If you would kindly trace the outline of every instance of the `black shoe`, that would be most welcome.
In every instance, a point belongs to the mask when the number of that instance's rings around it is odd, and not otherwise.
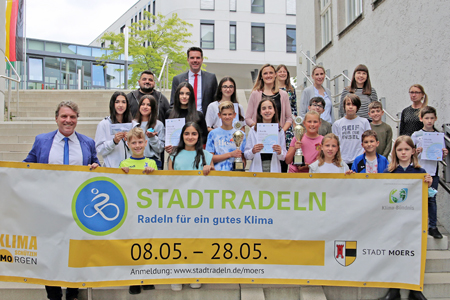
[[[384,297],[377,299],[380,300],[399,300],[401,299],[400,290],[398,289],[390,288],[387,293]]]
[[[155,288],[155,286],[153,285],[144,285],[142,286],[143,290],[154,290]]]
[[[428,230],[428,234],[432,236],[433,238],[438,239],[442,239],[443,237],[442,235],[437,228],[429,228]]]
[[[410,292],[408,298],[410,300],[427,300],[426,298],[421,291],[416,291],[410,290]]]
[[[141,292],[141,286],[130,286],[129,289],[129,294],[136,295],[136,294],[140,294]]]

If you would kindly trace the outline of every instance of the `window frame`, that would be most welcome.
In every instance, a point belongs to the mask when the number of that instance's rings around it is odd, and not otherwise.
[[[213,11],[215,10],[215,0],[204,0],[200,0],[200,10]],[[213,2],[212,3],[212,8],[203,8],[202,6],[202,2],[204,2],[205,1],[207,3]]]
[[[332,1],[330,0],[320,0],[320,16],[321,32],[321,36],[322,48],[329,44],[332,40],[332,31],[331,6]]]
[[[286,25],[286,53],[296,53],[296,41],[297,41],[296,36],[296,26],[294,25]],[[295,42],[293,45],[289,45],[288,40],[288,32],[289,30],[293,30],[295,34],[294,42]],[[291,51],[289,51],[288,48],[291,47],[294,49]]]
[[[251,23],[251,51],[258,52],[265,52],[265,24],[263,23]],[[263,43],[257,43],[253,41],[253,28],[261,28],[262,30]],[[262,44],[263,46],[263,50],[260,50],[254,49],[254,45],[260,45]]]
[[[200,48],[204,49],[208,49],[211,50],[215,49],[215,27],[214,20],[200,20]],[[203,40],[203,36],[202,31],[203,26],[212,26],[212,40]],[[207,43],[212,43],[212,48],[206,47],[205,48],[203,44],[204,42]]]
[[[231,21],[229,27],[229,50],[234,51],[238,50],[237,49],[237,27],[236,22]],[[234,28],[234,41],[233,43],[231,39],[232,37],[232,28]],[[234,45],[234,49],[233,50],[232,45]]]
[[[265,12],[265,0],[260,0],[262,1],[262,5],[254,5],[253,2],[254,1],[256,0],[251,0],[251,13],[260,14],[264,14]],[[255,8],[259,7],[262,7],[262,12],[258,12],[253,10],[254,6]]]
[[[358,18],[363,12],[363,0],[346,0],[345,7],[345,14],[346,26],[350,25],[350,24]]]

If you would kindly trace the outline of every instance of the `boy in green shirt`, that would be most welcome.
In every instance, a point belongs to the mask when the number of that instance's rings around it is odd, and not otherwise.
[[[157,168],[156,162],[152,159],[144,157],[144,151],[147,144],[147,140],[145,139],[145,135],[143,129],[136,127],[127,132],[127,143],[132,153],[131,157],[122,161],[119,166],[125,173],[128,173],[130,169],[144,169],[143,173],[148,174],[158,169]]]

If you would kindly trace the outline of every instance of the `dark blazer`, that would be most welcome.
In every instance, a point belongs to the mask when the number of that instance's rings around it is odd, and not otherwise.
[[[48,164],[50,150],[52,146],[53,140],[58,130],[52,132],[40,134],[36,136],[35,141],[31,150],[26,158],[23,162],[39,163]],[[87,165],[95,163],[100,164],[99,159],[98,161],[95,145],[95,141],[87,136],[75,132],[80,143],[81,148],[83,157],[83,165]]]
[[[203,115],[206,115],[207,108],[210,103],[214,101],[215,95],[218,85],[217,80],[215,74],[204,71],[201,71],[202,81],[202,109]],[[171,94],[170,107],[173,107],[175,93],[178,86],[181,82],[188,82],[188,72],[185,72],[173,77]]]

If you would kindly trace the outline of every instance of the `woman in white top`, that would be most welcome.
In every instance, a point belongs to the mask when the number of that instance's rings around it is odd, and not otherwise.
[[[324,99],[325,103],[324,111],[321,115],[322,119],[332,124],[335,120],[333,112],[333,104],[331,98],[331,93],[329,89],[323,87],[323,83],[325,79],[325,70],[323,66],[317,65],[312,70],[312,77],[314,84],[311,86],[304,89],[301,96],[300,107],[300,116],[304,117],[308,110],[310,100],[314,97],[320,97]]]
[[[118,168],[121,161],[128,158],[130,154],[129,150],[124,140],[127,133],[126,131],[113,134],[111,131],[111,124],[126,123],[131,123],[132,119],[126,94],[122,92],[115,92],[110,99],[110,116],[101,121],[98,126],[95,137],[96,149],[97,153],[103,157],[103,166],[107,167]]]
[[[236,95],[236,84],[233,78],[229,77],[225,77],[219,82],[215,97],[215,101],[208,105],[207,112],[205,118],[206,123],[208,128],[208,132],[212,130],[221,126],[222,124],[221,120],[218,116],[220,103],[226,101],[230,101],[239,105],[239,112],[237,113],[240,121],[244,121],[244,117],[245,113],[243,107],[238,102]]]

